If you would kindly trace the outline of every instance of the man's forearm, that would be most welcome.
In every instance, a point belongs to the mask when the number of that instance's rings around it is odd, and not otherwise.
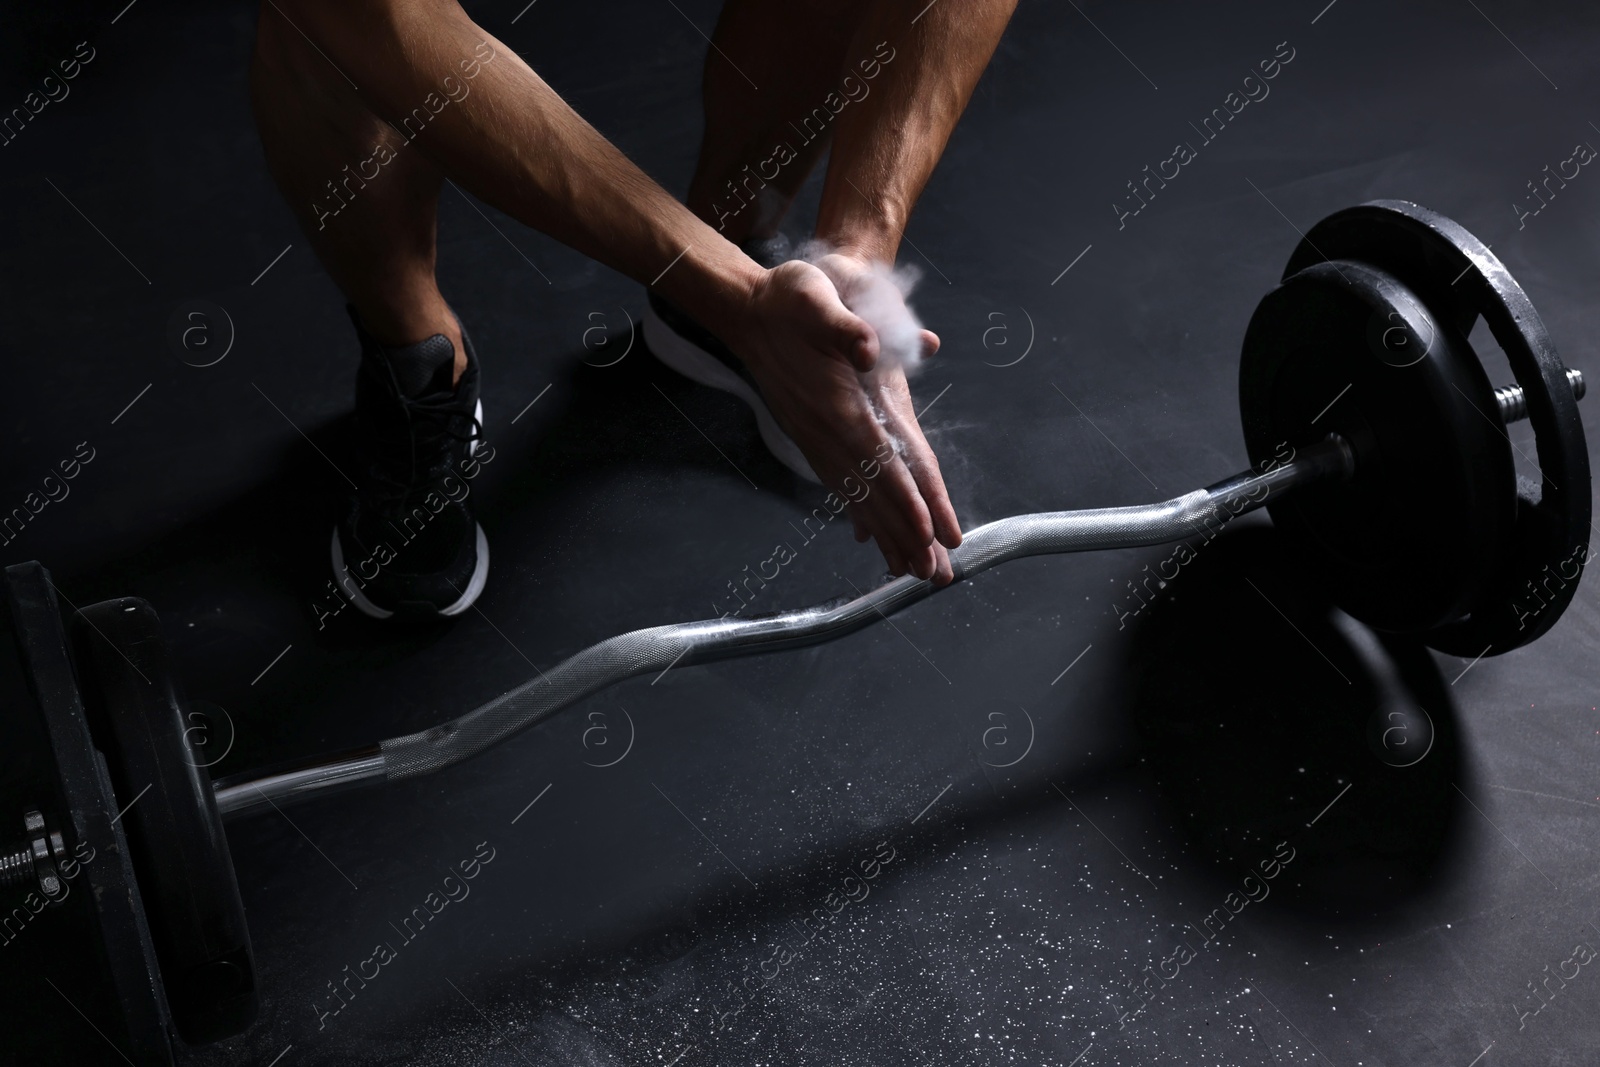
[[[816,235],[855,255],[893,262],[907,220],[989,60],[1017,3],[1012,0],[893,0],[877,0],[852,43],[849,64],[871,56],[881,41],[894,50],[868,96],[844,108],[836,124]]]
[[[474,24],[453,0],[411,0],[401,3],[285,5],[278,14],[293,21],[355,86],[366,105],[409,138],[405,150],[422,151],[470,191],[521,221],[647,285],[652,284],[713,330],[739,317],[762,270],[653,181],[568,106],[516,53]]]

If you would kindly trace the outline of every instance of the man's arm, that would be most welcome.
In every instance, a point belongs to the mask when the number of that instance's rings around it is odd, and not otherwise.
[[[990,59],[1015,8],[1016,0],[880,0],[873,4],[851,44],[849,66],[856,71],[862,63],[876,64],[879,70],[866,97],[845,107],[838,117],[817,223],[817,235],[851,257],[892,263],[910,215]]]
[[[837,251],[820,262],[841,293],[848,294],[865,278],[873,261],[893,263],[909,216],[942,153],[1016,6],[1013,0],[880,0],[869,9],[848,50],[850,71],[871,74],[869,94],[843,108],[836,124],[816,233]],[[872,407],[883,415],[882,426],[899,444],[900,459],[884,481],[887,492],[855,509],[858,540],[875,537],[894,573],[932,574],[941,585],[953,576],[947,550],[961,543],[959,526],[935,456],[919,426],[903,368],[887,366],[861,377]],[[926,332],[927,349],[937,349],[938,338]]]
[[[475,24],[454,0],[265,0],[307,37],[355,87],[361,98],[459,183],[522,222],[658,290],[714,330],[734,323],[745,313],[763,271],[660,187],[582,118],[511,49]]]
[[[448,175],[507,214],[660,291],[728,343],[761,379],[769,401],[825,483],[836,490],[890,439],[853,373],[873,365],[879,344],[872,328],[845,308],[827,275],[801,262],[764,271],[650,179],[577,114],[512,51],[475,24],[453,0],[265,0],[346,77],[373,112],[387,119]],[[936,575],[926,508],[910,475],[898,463],[857,516],[891,562],[927,577],[948,577],[948,564]]]

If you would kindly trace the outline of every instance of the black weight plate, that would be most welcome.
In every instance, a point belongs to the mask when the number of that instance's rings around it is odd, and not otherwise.
[[[173,674],[155,610],[141,598],[119,598],[83,607],[72,627],[83,686],[97,742],[106,756],[116,788],[128,806],[124,820],[176,1031],[187,1043],[204,1044],[242,1032],[255,1018],[258,1002],[252,954],[234,867],[208,778],[187,741],[184,698]]]
[[[1347,260],[1308,265],[1262,299],[1245,334],[1240,373],[1242,417],[1249,456],[1259,463],[1337,432],[1356,454],[1352,479],[1286,497],[1268,506],[1276,526],[1294,547],[1302,572],[1348,613],[1380,631],[1427,633],[1467,613],[1483,594],[1485,578],[1507,553],[1515,511],[1515,478],[1510,450],[1497,421],[1484,413],[1496,411],[1491,384],[1465,339],[1452,327],[1438,322],[1408,288],[1382,270]]]
[[[1436,649],[1461,656],[1495,655],[1522,646],[1547,631],[1570,603],[1588,555],[1591,509],[1589,459],[1580,417],[1561,361],[1542,322],[1525,293],[1494,254],[1468,231],[1444,216],[1403,200],[1379,200],[1332,214],[1311,228],[1290,258],[1285,277],[1324,259],[1362,260],[1396,276],[1461,337],[1467,337],[1480,315],[1509,359],[1516,380],[1525,393],[1543,481],[1538,501],[1521,497],[1510,549],[1496,562],[1469,617],[1440,627],[1424,639]]]
[[[106,1061],[165,1067],[173,1063],[167,1011],[155,954],[125,838],[117,818],[119,810],[105,765],[94,745],[67,652],[55,591],[46,570],[35,561],[6,568],[6,589],[16,646],[49,748],[59,794],[52,800],[63,807],[45,813],[61,820],[69,851],[86,859],[77,869],[65,907],[79,907],[92,924],[109,988],[97,999],[112,1006],[111,1018],[77,995],[73,982],[100,970],[93,960],[62,958],[64,974],[36,976],[51,979],[71,1007],[68,1025],[81,1026],[85,1020],[119,1053]],[[23,1029],[35,1023],[31,1018],[16,1021]]]

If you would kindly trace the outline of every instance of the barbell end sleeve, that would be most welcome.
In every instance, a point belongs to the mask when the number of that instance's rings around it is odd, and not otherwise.
[[[1497,388],[1494,393],[1504,423],[1508,425],[1526,418],[1527,414],[1525,393],[1519,385],[1513,384]],[[1575,401],[1581,401],[1586,393],[1586,382],[1581,371],[1577,368],[1567,368],[1566,375]]]

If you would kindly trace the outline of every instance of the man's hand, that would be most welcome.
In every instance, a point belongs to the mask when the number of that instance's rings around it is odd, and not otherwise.
[[[892,574],[912,573],[942,586],[953,578],[947,550],[960,544],[961,534],[935,459],[917,423],[902,366],[878,365],[879,339],[870,325],[847,309],[838,294],[871,269],[865,262],[832,255],[824,270],[795,260],[772,269],[756,284],[741,331],[728,341],[749,367],[775,417],[801,448],[821,481],[849,501],[858,541],[875,538]],[[937,349],[938,337],[923,330],[926,355]]]

